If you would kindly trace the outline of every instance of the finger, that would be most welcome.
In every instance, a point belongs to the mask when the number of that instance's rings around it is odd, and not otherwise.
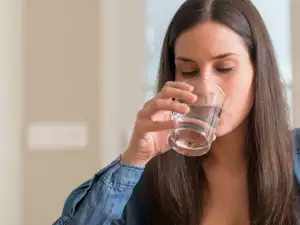
[[[185,82],[177,82],[173,81],[169,81],[165,83],[164,88],[169,87],[177,88],[178,89],[185,90],[191,92],[194,90],[194,87],[191,85]]]
[[[186,90],[184,90],[172,87],[165,87],[158,95],[157,97],[159,98],[166,99],[177,99],[181,100],[186,103],[192,104],[193,103],[197,100],[197,96],[194,94]]]
[[[138,133],[143,134],[150,132],[155,132],[172,129],[176,127],[178,123],[178,121],[177,120],[161,121],[142,120],[141,120],[140,120],[136,122],[136,126],[135,128]]]
[[[169,98],[177,98],[185,101],[188,103],[192,103],[196,101],[197,98],[198,97],[191,93],[193,91],[194,87],[184,82],[180,82],[168,81],[160,92],[153,98],[146,102],[144,105],[145,106],[146,106],[153,102],[152,101],[157,99],[160,98],[168,99]],[[184,92],[180,94],[180,90]]]
[[[146,106],[143,111],[144,111],[144,115],[151,116],[155,113],[159,111],[165,111],[176,112],[182,114],[186,114],[189,112],[189,108],[186,104],[180,103],[176,101],[173,101],[169,99],[156,99],[156,100]]]

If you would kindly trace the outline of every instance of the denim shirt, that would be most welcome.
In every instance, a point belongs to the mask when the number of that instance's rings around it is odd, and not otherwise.
[[[61,216],[53,225],[141,225],[146,224],[142,203],[136,195],[140,188],[138,184],[143,172],[143,168],[120,163],[120,157],[98,173],[92,179],[87,181],[74,190],[69,196],[66,201]],[[293,144],[294,166],[294,172],[297,184],[300,184],[300,129],[293,130]]]

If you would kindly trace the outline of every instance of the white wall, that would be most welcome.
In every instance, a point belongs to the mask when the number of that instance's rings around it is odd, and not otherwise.
[[[300,17],[300,1],[298,0],[291,0],[292,18],[292,47],[293,75],[293,104],[294,126],[296,127],[300,127],[300,62],[300,29],[300,23],[299,25]]]
[[[23,171],[24,185],[24,225],[35,225],[52,224],[60,215],[65,199],[74,188],[84,181],[92,177],[100,168],[98,157],[99,153],[98,128],[99,109],[98,82],[99,78],[98,69],[99,60],[98,55],[98,1],[66,0],[26,0],[25,13],[25,41],[24,100],[24,141],[23,145],[24,163]],[[67,122],[82,122],[88,125],[88,145],[77,150],[60,148],[34,149],[27,145],[27,128],[34,123],[64,123]]]
[[[100,23],[99,36],[101,41],[99,46],[100,60],[100,84],[99,95],[101,96],[99,108],[102,113],[99,126],[100,128],[100,165],[103,166],[112,160],[125,150],[130,130],[135,120],[136,113],[144,101],[146,94],[143,87],[146,80],[146,69],[145,52],[146,48],[145,31],[145,13],[144,1],[138,0],[123,1],[119,0],[102,0],[100,6],[99,19]]]
[[[137,0],[126,1],[112,0],[91,1],[69,0],[65,1],[55,0],[27,0],[26,9],[26,35],[24,99],[25,103],[24,114],[25,132],[28,125],[37,122],[49,122],[82,121],[87,123],[89,127],[89,145],[81,151],[65,150],[53,150],[33,151],[24,142],[25,217],[24,224],[29,225],[51,224],[61,211],[64,201],[69,193],[84,180],[90,178],[101,168],[107,164],[125,150],[127,143],[128,128],[134,123],[136,112],[143,102],[145,94],[141,84],[146,80],[146,63],[144,58],[145,50],[144,26],[143,1]]]
[[[21,135],[22,96],[22,75],[23,71],[22,54],[22,40],[23,34],[22,30],[23,0],[1,0],[0,3],[0,178],[1,182],[0,187],[0,216],[1,224],[20,225],[23,219],[22,209],[23,197],[22,193],[23,187],[22,176],[21,172],[22,166]]]

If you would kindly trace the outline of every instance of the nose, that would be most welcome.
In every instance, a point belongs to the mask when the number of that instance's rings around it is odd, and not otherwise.
[[[207,68],[203,68],[200,72],[200,79],[203,80],[208,80],[210,76],[211,71],[210,70],[210,69],[206,67]]]
[[[194,87],[194,89],[193,93],[197,95],[198,96],[197,101],[198,104],[207,104],[212,96],[213,87],[212,87],[213,85],[209,80],[207,76],[205,77],[198,77],[195,79],[189,80],[188,83]]]
[[[207,98],[209,94],[211,91],[211,85],[213,85],[209,82],[211,82],[210,78],[211,76],[210,72],[211,73],[210,69],[206,67],[207,68],[203,68],[200,73],[198,79],[199,80],[194,83],[195,87],[195,91],[197,92],[198,97],[202,97],[202,102],[203,100],[205,104],[206,103],[208,99]]]

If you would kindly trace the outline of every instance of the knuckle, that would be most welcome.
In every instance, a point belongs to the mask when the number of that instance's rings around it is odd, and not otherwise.
[[[150,104],[153,100],[154,99],[152,99],[148,100],[145,104],[144,102],[143,108],[144,108]],[[142,110],[143,110],[143,109],[142,108]]]
[[[160,93],[163,95],[167,94],[170,89],[170,87],[165,87],[167,86],[163,87],[163,88]]]
[[[136,116],[137,120],[139,118],[141,118],[141,111],[139,111]]]
[[[164,101],[160,99],[157,99],[154,103],[155,108],[156,108],[160,109],[163,105]]]
[[[164,86],[164,87],[168,87],[172,86],[174,82],[172,81],[167,81]]]
[[[179,107],[181,106],[176,102],[175,103],[174,101],[170,103],[170,107],[174,110],[175,110]]]
[[[136,131],[140,131],[143,126],[142,124],[143,124],[141,120],[136,120],[135,125],[135,129]]]
[[[138,118],[143,118],[145,114],[144,110],[143,109],[141,110],[137,113],[137,118],[140,119]]]
[[[157,99],[157,100],[153,102],[153,106],[156,108],[159,108],[160,107],[160,103],[161,104],[159,99]]]
[[[169,102],[170,106],[176,107],[174,106],[177,106],[179,103],[176,101],[171,101]]]
[[[173,93],[177,95],[181,93],[181,90],[176,88],[173,90],[175,92]]]

